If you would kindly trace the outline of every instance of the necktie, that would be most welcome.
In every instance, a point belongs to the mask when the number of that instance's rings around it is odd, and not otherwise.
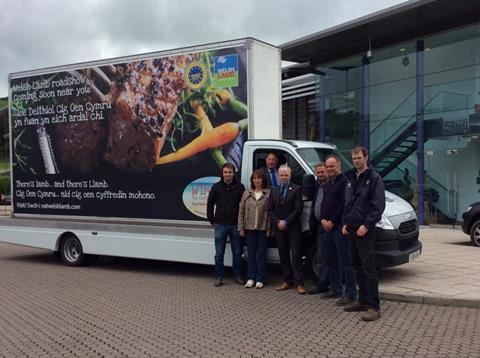
[[[275,171],[274,169],[270,169],[271,178],[272,186],[275,187],[278,185],[276,178]]]
[[[282,185],[281,188],[280,195],[280,199],[283,201],[285,198],[287,190],[287,186],[286,185]]]

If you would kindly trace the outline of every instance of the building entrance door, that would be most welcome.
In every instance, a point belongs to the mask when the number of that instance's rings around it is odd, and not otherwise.
[[[425,208],[427,224],[457,224],[461,218],[462,213],[469,204],[476,201],[480,201],[480,186],[477,182],[480,175],[480,162],[476,153],[480,153],[480,143],[477,138],[466,136],[452,136],[428,140],[425,145]]]

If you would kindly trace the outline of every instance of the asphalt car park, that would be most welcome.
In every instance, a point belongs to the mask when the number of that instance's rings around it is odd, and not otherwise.
[[[327,357],[461,357],[478,356],[480,341],[476,338],[480,325],[480,310],[473,308],[449,307],[391,301],[382,301],[382,319],[368,324],[360,320],[360,313],[345,313],[330,300],[322,300],[317,296],[299,295],[292,290],[277,293],[274,288],[282,281],[278,265],[269,266],[269,283],[262,289],[245,289],[227,277],[225,286],[215,289],[211,266],[116,258],[103,258],[93,266],[74,268],[64,265],[48,251],[0,243],[0,357]]]

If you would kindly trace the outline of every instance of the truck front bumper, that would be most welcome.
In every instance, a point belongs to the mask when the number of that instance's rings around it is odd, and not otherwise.
[[[422,252],[422,243],[418,240],[419,236],[419,231],[418,226],[411,231],[403,234],[399,229],[391,230],[384,230],[377,227],[376,230],[376,240],[375,244],[376,252],[376,266],[379,268],[383,268],[401,265],[407,263],[414,261]]]
[[[410,262],[414,261],[422,252],[422,244],[418,239],[409,246],[409,247],[402,250],[398,249],[381,251],[376,251],[376,267],[381,268],[396,266]]]

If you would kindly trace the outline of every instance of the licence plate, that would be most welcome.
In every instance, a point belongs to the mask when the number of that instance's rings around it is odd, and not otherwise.
[[[421,252],[421,250],[418,250],[409,254],[409,262],[413,262],[414,261],[420,256]]]

